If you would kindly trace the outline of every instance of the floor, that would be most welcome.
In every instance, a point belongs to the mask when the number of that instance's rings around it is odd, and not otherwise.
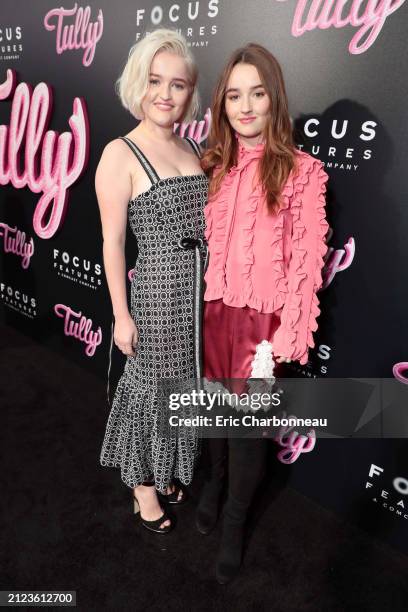
[[[214,564],[220,528],[208,537],[202,536],[194,529],[194,510],[202,477],[200,469],[191,488],[191,500],[176,511],[177,527],[170,535],[160,537],[141,529],[132,513],[130,491],[122,484],[117,469],[99,467],[99,453],[108,412],[104,382],[61,356],[34,342],[11,327],[0,328],[0,397],[2,420],[0,451],[2,458],[0,498],[3,512],[0,540],[0,589],[77,590],[77,608],[85,610],[240,610],[313,611],[378,611],[388,609],[398,612],[408,610],[408,557],[372,537],[288,486],[275,463],[271,459],[267,477],[251,512],[243,566],[239,577],[227,586],[219,586],[214,580]]]

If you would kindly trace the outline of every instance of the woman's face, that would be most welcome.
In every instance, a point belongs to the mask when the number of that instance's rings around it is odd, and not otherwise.
[[[259,137],[263,135],[265,127],[270,117],[270,99],[263,86],[256,66],[244,63],[240,63],[234,66],[227,83],[225,98],[225,110],[229,121],[233,129],[242,137],[249,139],[259,140]]]
[[[185,59],[173,53],[166,51],[160,51],[154,57],[150,69],[148,89],[142,101],[142,107],[145,118],[162,127],[170,127],[183,116],[192,91],[187,65]]]

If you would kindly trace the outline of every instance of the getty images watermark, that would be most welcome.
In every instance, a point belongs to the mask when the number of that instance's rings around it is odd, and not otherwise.
[[[181,410],[183,416],[174,413],[169,416],[169,426],[174,427],[214,427],[218,428],[229,427],[270,427],[274,428],[287,427],[327,427],[327,418],[299,418],[291,415],[286,418],[286,412],[266,416],[266,411],[281,406],[281,396],[280,392],[270,393],[265,392],[237,393],[218,390],[214,392],[194,389],[188,392],[178,393],[170,393],[169,398],[169,410],[174,411]],[[198,413],[201,411],[214,412],[223,408],[227,411],[213,416]],[[235,409],[235,411],[245,411],[243,415],[228,414],[229,409]],[[193,408],[193,415],[190,410],[185,417],[185,408]],[[265,415],[256,414],[260,409]]]
[[[315,430],[316,437],[329,438],[408,438],[407,408],[408,404],[408,386],[391,377],[387,378],[321,378],[311,379],[295,377],[285,377],[278,379],[226,379],[208,380],[204,378],[195,380],[161,379],[158,385],[158,397],[159,413],[158,426],[162,436],[192,436],[197,433],[203,437],[222,437],[226,435],[234,437],[250,436],[275,437],[274,429],[279,436],[283,427],[292,434],[297,431],[300,437],[304,429]]]

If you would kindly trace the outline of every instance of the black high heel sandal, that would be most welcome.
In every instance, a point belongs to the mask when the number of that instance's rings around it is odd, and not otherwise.
[[[133,491],[132,495],[133,499],[134,509],[134,514],[138,514],[140,519],[141,524],[148,530],[152,532],[162,534],[166,534],[170,532],[174,527],[173,523],[170,518],[164,510],[162,515],[158,520],[148,521],[142,517],[140,510],[140,506],[138,501]],[[164,527],[160,527],[166,520],[170,520],[170,525]],[[144,482],[143,485],[146,486],[154,486],[154,482]]]
[[[182,485],[177,483],[173,483],[175,487],[174,491],[169,494],[164,494],[160,492],[157,493],[160,500],[165,503],[172,505],[180,505],[186,502],[189,496],[188,497],[187,489]],[[181,491],[183,494],[180,500],[179,498],[179,494]]]

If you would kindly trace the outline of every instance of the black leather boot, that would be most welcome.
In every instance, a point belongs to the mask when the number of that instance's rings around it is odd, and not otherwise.
[[[248,504],[239,502],[229,494],[224,510],[223,517],[222,535],[216,563],[216,579],[221,584],[225,584],[232,580],[237,574],[241,565],[243,548],[244,526],[247,514]]]
[[[234,578],[238,572],[241,564],[243,550],[244,528],[248,510],[251,504],[256,490],[265,473],[265,463],[267,447],[265,439],[241,439],[230,438],[229,443],[229,476],[228,497],[225,506],[221,541],[216,564],[216,579],[221,584],[225,584]]]
[[[205,483],[201,494],[199,503],[196,512],[196,526],[199,532],[204,535],[208,535],[212,531],[216,524],[218,519],[220,498],[222,493],[224,480],[223,477],[219,477]]]
[[[207,471],[207,478],[203,486],[196,512],[195,522],[198,530],[202,535],[207,535],[212,531],[216,524],[218,518],[220,501],[223,489],[225,470],[225,464],[226,440],[222,439],[210,439],[208,447],[209,455],[209,474]]]

